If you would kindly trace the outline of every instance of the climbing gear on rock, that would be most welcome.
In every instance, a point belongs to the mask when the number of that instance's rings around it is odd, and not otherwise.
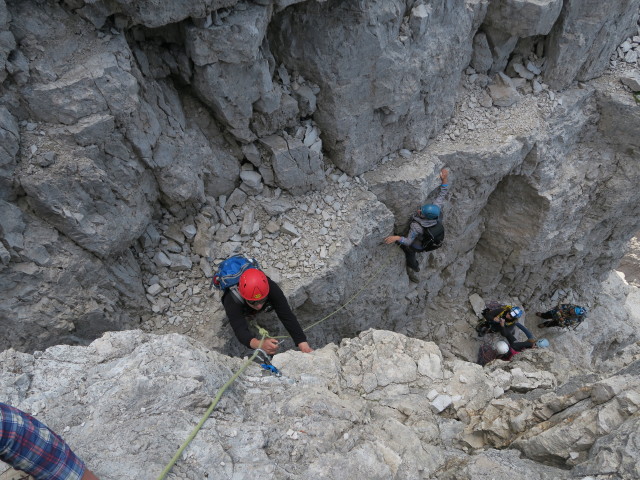
[[[516,319],[521,317],[523,313],[523,310],[519,307],[513,307],[509,312],[512,318]]]
[[[434,220],[438,218],[440,215],[440,207],[434,204],[427,204],[421,207],[421,214],[428,219]]]
[[[256,349],[257,354],[255,358],[260,362],[260,367],[272,373],[277,377],[281,377],[282,375],[280,371],[272,364],[269,355],[265,351],[260,348]]]

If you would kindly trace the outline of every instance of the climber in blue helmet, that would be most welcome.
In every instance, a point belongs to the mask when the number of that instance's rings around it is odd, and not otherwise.
[[[436,199],[431,203],[421,206],[411,218],[408,232],[405,236],[393,235],[384,238],[384,243],[388,244],[395,243],[399,245],[404,252],[406,259],[407,274],[412,282],[418,283],[419,279],[414,272],[419,272],[420,268],[416,253],[434,250],[442,246],[444,239],[444,229],[442,221],[442,207],[449,188],[448,179],[448,169],[442,168],[440,174],[441,183],[439,193]]]
[[[518,321],[523,315],[523,309],[518,306],[499,304],[496,308],[485,308],[482,313],[488,327],[487,332],[499,333],[506,338],[510,346],[519,351],[525,348],[529,348],[535,341],[535,336],[522,324]],[[527,336],[527,342],[518,342],[515,336],[515,328],[519,329]]]
[[[559,327],[567,328],[571,327],[575,328],[579,325],[586,319],[588,312],[586,308],[572,304],[561,304],[545,312],[536,312],[536,315],[547,321],[538,324],[538,328]]]

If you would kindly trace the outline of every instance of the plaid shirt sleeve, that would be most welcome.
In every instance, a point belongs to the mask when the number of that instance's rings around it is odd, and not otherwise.
[[[28,414],[8,405],[0,403],[0,459],[15,468],[31,475],[37,480],[80,480],[84,474],[86,468],[84,464],[71,450],[65,441],[43,424]]]

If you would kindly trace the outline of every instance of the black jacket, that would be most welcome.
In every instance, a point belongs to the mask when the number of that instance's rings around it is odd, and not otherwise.
[[[278,284],[267,277],[269,288],[269,292],[265,306],[269,304],[273,307],[278,317],[296,345],[307,341],[306,337],[296,317],[290,307],[284,294]],[[223,294],[222,301],[227,316],[236,336],[241,343],[249,348],[251,339],[257,337],[249,330],[249,321],[252,316],[264,310],[265,307],[259,311],[251,308],[246,303],[242,304],[238,303],[228,291]]]

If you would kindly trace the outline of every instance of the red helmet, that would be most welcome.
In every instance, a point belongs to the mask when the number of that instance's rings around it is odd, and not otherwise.
[[[238,288],[240,294],[246,301],[257,301],[265,299],[269,292],[269,284],[266,275],[261,271],[254,268],[250,268],[241,275]]]

